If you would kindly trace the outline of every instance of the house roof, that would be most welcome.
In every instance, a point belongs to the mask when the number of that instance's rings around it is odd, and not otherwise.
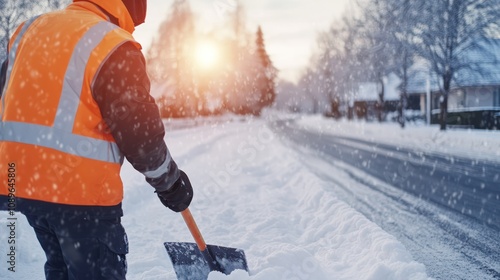
[[[427,62],[423,61],[419,61],[410,67],[409,74],[409,78],[407,84],[407,93],[409,94],[422,93],[427,92],[428,88],[431,91],[435,91],[439,90],[439,80],[436,74],[431,72]]]
[[[452,87],[489,86],[500,86],[500,40],[492,40],[488,42],[484,41],[478,43],[478,47],[463,51],[461,63],[466,65],[456,72],[452,81]],[[407,92],[411,94],[414,93],[426,93],[428,86],[431,91],[436,91],[440,90],[442,84],[441,80],[430,68],[429,63],[423,60],[418,60],[410,69],[410,75],[407,87]]]
[[[455,83],[459,86],[479,86],[500,85],[500,40],[493,40],[489,42],[482,42],[479,44],[479,48],[473,49],[465,52],[464,55],[465,62],[470,64],[470,68],[464,68],[460,71],[459,71],[455,77]]]
[[[401,79],[393,73],[391,73],[384,78],[384,100],[399,100],[400,96],[398,88],[401,83]],[[355,96],[355,100],[360,101],[374,101],[378,100],[378,92],[377,83],[371,82],[367,82],[365,83],[361,83],[358,88],[358,91]]]

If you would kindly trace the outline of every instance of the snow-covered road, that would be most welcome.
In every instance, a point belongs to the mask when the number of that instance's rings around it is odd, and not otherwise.
[[[305,162],[316,175],[325,180],[333,182],[331,191],[390,233],[402,241],[417,260],[425,264],[429,275],[438,279],[500,279],[500,244],[498,227],[499,193],[497,174],[500,164],[482,159],[461,158],[457,156],[431,153],[399,145],[398,146],[375,141],[367,142],[357,135],[341,136],[335,134],[338,129],[322,130],[316,129],[322,124],[300,125],[294,119],[274,121],[274,127],[277,132],[289,140],[289,147],[300,150],[308,160]],[[453,193],[462,193],[461,197],[455,197]],[[473,219],[460,214],[461,210],[469,216]],[[455,203],[445,203],[450,200]]]
[[[400,189],[404,190],[426,200],[432,201],[444,207],[449,208],[478,220],[484,224],[500,229],[500,194],[499,162],[493,162],[482,159],[461,157],[456,155],[450,155],[431,153],[413,148],[403,147],[399,145],[381,143],[362,139],[336,135],[334,130],[327,133],[306,129],[297,124],[292,120],[280,120],[273,124],[276,130],[283,136],[290,139],[300,146],[307,146],[321,154],[326,154],[338,161],[342,161]]]

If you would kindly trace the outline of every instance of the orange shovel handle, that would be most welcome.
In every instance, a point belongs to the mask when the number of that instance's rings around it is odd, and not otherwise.
[[[205,242],[193,217],[188,207],[185,210],[181,212],[185,222],[193,237],[201,252],[205,251],[206,247],[207,247]]]

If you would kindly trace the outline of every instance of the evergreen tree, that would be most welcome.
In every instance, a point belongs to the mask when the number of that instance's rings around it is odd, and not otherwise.
[[[273,65],[266,51],[264,42],[263,33],[259,25],[257,32],[256,45],[256,54],[259,60],[261,68],[257,74],[257,78],[259,82],[260,96],[260,102],[262,106],[270,106],[274,101],[276,97],[275,88],[275,79],[277,74],[277,70]]]
[[[275,101],[275,82],[277,70],[274,67],[265,49],[262,30],[259,26],[256,34],[255,45],[251,46],[241,44],[236,49],[237,55],[235,63],[235,69],[232,80],[234,85],[227,95],[227,100],[225,100],[225,105],[228,110],[238,114],[248,114],[259,115],[264,107],[269,106]]]

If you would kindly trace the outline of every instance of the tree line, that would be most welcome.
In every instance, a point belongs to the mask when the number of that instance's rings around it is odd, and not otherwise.
[[[192,12],[188,0],[174,0],[146,53],[148,72],[152,81],[154,93],[160,91],[157,100],[163,117],[189,117],[201,115],[218,114],[226,112],[259,115],[263,108],[271,105],[275,98],[275,83],[277,71],[269,57],[265,48],[264,36],[260,27],[254,31],[248,31],[245,26],[243,5],[238,1],[233,0],[226,2],[224,7],[217,7],[219,12],[227,12],[227,28],[220,28],[208,34],[198,33],[196,26],[196,15]],[[9,39],[20,23],[35,15],[65,7],[72,0],[50,0],[40,1],[18,0],[0,0],[0,61],[6,58],[6,52]],[[202,38],[213,41],[219,53],[217,67],[202,69],[197,67],[195,59],[196,45]]]
[[[167,16],[160,26],[146,55],[148,68],[153,84],[157,85],[160,92],[159,103],[162,115],[166,117],[190,117],[200,115],[218,114],[228,112],[239,114],[247,114],[260,115],[262,109],[273,104],[275,97],[275,83],[277,72],[266,51],[263,33],[260,27],[254,32],[245,29],[244,10],[239,1],[231,1],[234,5],[229,8],[225,25],[212,32],[201,34],[197,32],[195,17],[187,0],[174,0]],[[200,69],[195,57],[196,47],[202,40],[210,40],[218,52],[217,62],[208,69]]]
[[[404,127],[403,113],[406,106],[408,82],[411,74],[411,67],[416,63],[425,63],[437,80],[439,90],[440,126],[442,130],[446,129],[448,96],[453,81],[460,70],[467,69],[474,71],[481,71],[476,62],[464,60],[464,54],[475,50],[489,52],[484,47],[484,42],[492,42],[499,36],[500,12],[500,0],[423,0],[419,1],[401,0],[358,0],[345,14],[342,18],[334,22],[329,30],[318,36],[319,52],[315,55],[309,68],[301,77],[299,87],[304,95],[313,95],[315,100],[329,104],[329,113],[334,115],[339,114],[338,110],[339,106],[348,106],[361,83],[370,82],[377,83],[378,106],[377,117],[383,119],[383,107],[385,94],[384,79],[390,73],[396,74],[400,79],[399,120]]]

